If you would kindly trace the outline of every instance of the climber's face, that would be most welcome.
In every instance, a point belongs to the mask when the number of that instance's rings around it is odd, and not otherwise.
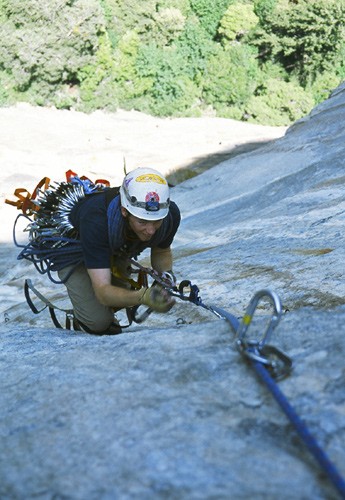
[[[128,222],[130,228],[141,241],[145,242],[150,240],[163,223],[163,220],[151,221],[146,220],[135,217],[126,210],[122,208],[122,214]]]

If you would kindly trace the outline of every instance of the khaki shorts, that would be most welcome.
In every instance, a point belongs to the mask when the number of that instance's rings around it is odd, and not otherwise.
[[[81,264],[75,269],[65,283],[69,297],[71,301],[76,319],[91,332],[98,333],[106,331],[115,320],[114,315],[115,309],[101,304],[96,297],[92,285],[89,275],[85,266]],[[112,278],[112,284],[124,288],[130,288],[129,283],[124,280]],[[62,280],[70,273],[73,268],[71,265],[58,272],[59,278]],[[119,262],[119,266],[122,276],[129,275],[126,268],[126,261]]]
[[[114,320],[114,313],[112,308],[104,306],[98,301],[92,287],[91,280],[85,266],[80,264],[73,272],[64,285],[67,289],[68,295],[72,303],[73,309],[75,316],[82,326],[85,326],[93,332],[101,332],[106,330]],[[62,281],[74,267],[66,267],[57,273]]]

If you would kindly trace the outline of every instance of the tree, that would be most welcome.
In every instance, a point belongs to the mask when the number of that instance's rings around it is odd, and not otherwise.
[[[296,82],[288,82],[278,79],[267,79],[265,83],[257,93],[250,98],[244,107],[244,114],[248,121],[256,123],[264,123],[268,125],[279,126],[289,125],[292,122],[306,115],[311,110],[314,105],[313,98],[302,88]]]
[[[203,95],[206,103],[216,106],[227,106],[232,105],[241,106],[248,101],[256,89],[259,77],[259,70],[255,51],[247,46],[236,44],[228,50],[219,49],[216,54],[210,57],[203,80]]]
[[[269,18],[272,14],[274,10],[276,5],[279,0],[254,0],[254,13],[259,17],[260,21],[264,24],[267,18]]]
[[[88,112],[97,109],[131,108],[158,115],[196,115],[209,106],[219,115],[241,119],[248,116],[257,122],[279,124],[310,110],[310,103],[317,103],[326,98],[345,76],[345,0],[126,0],[0,0],[0,106],[23,100],[39,105],[49,105]],[[285,109],[282,103],[287,98]]]
[[[152,26],[150,30],[150,39],[156,41],[160,45],[167,45],[171,44],[175,40],[176,40],[183,30],[185,25],[186,19],[179,9],[173,8],[163,8],[153,15],[154,24]]]
[[[190,0],[190,4],[192,9],[195,13],[199,19],[202,26],[212,37],[216,36],[220,21],[224,14],[229,4],[235,0]]]
[[[216,52],[216,45],[213,43],[208,34],[199,21],[192,18],[192,19],[187,20],[183,31],[175,43],[178,51],[187,63],[185,69],[189,77],[199,85],[206,68],[208,59]]]
[[[236,4],[230,5],[221,20],[218,32],[224,40],[231,41],[239,40],[257,25],[259,19],[254,12],[253,5],[237,3]]]
[[[304,87],[315,79],[318,74],[326,71],[331,71],[343,63],[339,59],[339,54],[343,51],[345,36],[345,0],[282,0],[278,0],[269,15],[261,16],[260,21],[260,26],[251,38],[251,43],[259,48],[260,58],[262,62],[270,60],[283,65],[287,72],[298,77],[300,84]]]
[[[125,108],[135,107],[139,106],[138,101],[142,96],[149,92],[153,84],[153,79],[151,75],[140,74],[137,67],[137,62],[139,54],[139,49],[141,44],[139,36],[134,29],[125,33],[119,42],[113,55],[114,63],[114,78],[116,86],[116,95],[121,106]],[[149,111],[148,107],[145,111]],[[141,107],[143,105],[141,100]]]
[[[5,20],[1,27],[0,38],[0,70],[11,76],[12,90],[16,92],[29,92],[35,89],[32,93],[33,100],[51,99],[54,91],[61,89],[63,85],[72,86],[76,84],[78,71],[83,67],[91,62],[99,47],[99,35],[103,32],[104,20],[98,0],[81,0],[77,2],[56,0],[44,1],[46,0],[2,0],[2,15]]]
[[[200,91],[192,80],[188,75],[186,59],[178,51],[176,47],[159,48],[156,44],[152,43],[145,46],[141,46],[138,56],[136,65],[137,71],[141,78],[149,79],[152,83],[151,87],[145,92],[150,102],[150,111],[160,116],[179,115],[183,114],[191,107],[200,95]]]

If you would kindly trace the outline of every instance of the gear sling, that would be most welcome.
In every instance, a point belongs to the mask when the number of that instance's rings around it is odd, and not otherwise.
[[[82,263],[82,255],[81,246],[75,230],[69,221],[69,214],[74,205],[80,200],[89,195],[105,192],[107,206],[119,193],[119,187],[111,187],[107,180],[99,179],[94,183],[84,176],[79,178],[76,173],[70,170],[66,174],[66,182],[57,183],[57,187],[51,187],[49,178],[45,177],[38,183],[32,194],[24,188],[15,189],[14,195],[19,199],[15,201],[5,199],[5,203],[12,205],[22,212],[15,221],[13,235],[15,245],[23,249],[16,258],[30,260],[41,275],[47,273],[51,281],[59,284],[65,282],[77,266]],[[30,279],[26,279],[24,285],[24,292],[28,305],[34,314],[38,314],[48,307],[53,324],[58,328],[81,330],[87,328],[82,328],[74,314],[74,310],[61,308],[54,304],[37,290]],[[132,289],[137,289],[148,286],[148,274],[142,270],[130,270],[138,275],[137,280],[124,276],[116,267],[114,260],[112,258],[111,269],[114,276],[127,282]],[[29,233],[29,243],[25,245],[18,244],[15,234],[17,222],[20,217],[25,217],[29,223],[26,229]],[[140,323],[145,320],[152,311],[149,309],[138,315],[139,306],[134,306],[126,309],[128,324],[120,326],[124,328],[130,326],[133,322]],[[51,273],[72,264],[73,270],[65,277],[64,281],[57,281]],[[36,307],[32,298],[32,293],[45,305],[40,308]],[[64,327],[57,318],[57,310],[66,316]]]

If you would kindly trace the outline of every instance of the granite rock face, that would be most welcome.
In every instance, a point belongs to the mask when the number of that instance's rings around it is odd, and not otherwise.
[[[283,137],[254,153],[241,155],[232,161],[222,163],[206,173],[182,184],[175,193],[175,199],[180,206],[184,215],[183,228],[176,253],[197,253],[192,259],[183,259],[184,267],[189,274],[204,278],[207,284],[212,279],[221,279],[226,292],[223,296],[233,305],[239,304],[239,314],[255,289],[267,286],[273,287],[281,296],[289,310],[310,306],[323,309],[332,308],[345,303],[345,291],[342,264],[345,258],[342,229],[345,215],[345,129],[339,125],[345,115],[345,85],[335,91],[333,97],[314,110],[310,115],[293,125]]]
[[[0,499],[9,499],[241,499],[335,499],[342,498],[324,469],[317,463],[265,385],[236,348],[236,335],[225,321],[198,306],[180,301],[167,315],[152,315],[144,325],[131,327],[125,334],[113,337],[97,337],[52,328],[46,311],[35,317],[29,312],[23,313],[23,304],[9,308],[5,322],[0,326],[1,350]],[[203,302],[220,306],[241,319],[254,292],[270,288],[281,297],[284,314],[270,341],[293,359],[293,372],[277,385],[343,477],[345,473],[345,335],[344,241],[342,232],[345,216],[344,163],[345,143],[345,84],[308,116],[293,125],[282,138],[251,153],[241,155],[173,188],[173,199],[179,204],[184,218],[174,246],[177,279],[189,279],[198,284]],[[269,302],[261,301],[250,327],[250,338],[260,338],[272,311]],[[14,263],[7,275],[7,286],[19,287],[23,277],[29,275],[40,281],[30,268]]]

